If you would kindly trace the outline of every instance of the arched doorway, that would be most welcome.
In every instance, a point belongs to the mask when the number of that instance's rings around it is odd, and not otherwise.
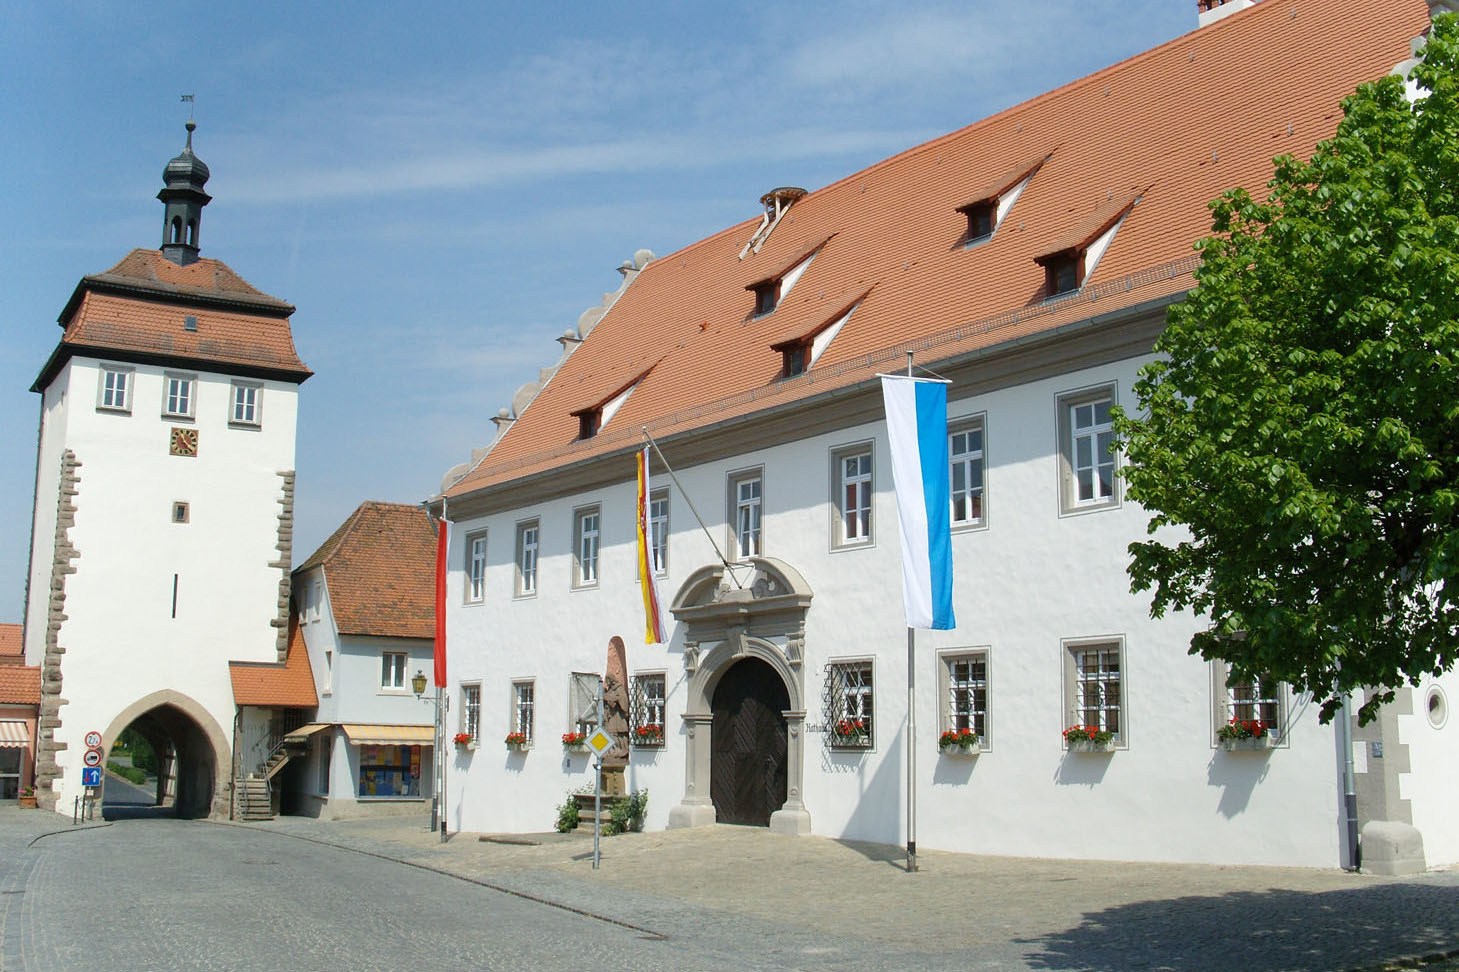
[[[769,827],[771,814],[782,807],[787,797],[787,721],[784,714],[789,707],[789,696],[784,682],[774,668],[759,658],[741,658],[723,673],[714,691],[712,703],[711,750],[711,796],[718,822]]]
[[[106,752],[128,727],[149,744],[157,758],[156,770],[140,784],[121,784],[103,775],[102,802],[103,815],[110,819],[152,816],[173,816],[187,818],[226,816],[226,739],[216,721],[193,700],[174,691],[162,691],[145,697],[119,714],[103,735]]]

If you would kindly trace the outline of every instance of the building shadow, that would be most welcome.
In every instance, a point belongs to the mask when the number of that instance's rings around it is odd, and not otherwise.
[[[1116,972],[1137,968],[1178,969],[1190,972],[1293,970],[1329,970],[1372,965],[1411,955],[1422,955],[1459,946],[1459,885],[1428,878],[1356,889],[1314,893],[1284,890],[1251,891],[1125,904],[1086,914],[1081,924],[1066,931],[1014,942],[1029,947],[1024,960],[1034,969]]]

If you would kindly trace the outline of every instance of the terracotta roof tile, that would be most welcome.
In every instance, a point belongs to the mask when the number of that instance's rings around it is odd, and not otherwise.
[[[915,341],[925,364],[1188,290],[1198,259],[1191,244],[1211,231],[1208,201],[1235,185],[1261,192],[1278,153],[1306,154],[1335,131],[1342,97],[1403,59],[1429,19],[1423,0],[1359,3],[1346,0],[1305,0],[1295,18],[1289,4],[1264,3],[851,175],[797,200],[758,254],[737,256],[759,222],[758,215],[647,265],[478,465],[447,491],[457,496],[591,456],[631,448],[642,425],[661,436],[686,431],[868,380]],[[1069,238],[1110,203],[1141,195],[1077,297],[1050,303],[1041,300],[1044,272],[1033,259]],[[1058,146],[1033,177],[992,241],[969,249],[961,246],[967,221],[956,207],[1051,147]],[[784,381],[774,343],[808,333],[874,286],[810,372]],[[598,436],[577,442],[578,422],[571,416],[619,377],[629,379],[657,360],[651,372]],[[793,259],[835,235],[772,314],[753,319],[751,284],[783,271]]]
[[[241,705],[303,707],[315,707],[319,703],[305,644],[296,622],[291,624],[286,660],[283,664],[273,663],[229,662],[229,668],[235,703]]]
[[[22,630],[22,625],[17,623],[0,623],[0,662],[7,660],[14,660],[23,657]]]
[[[40,668],[35,666],[7,665],[0,665],[0,704],[40,704]]]
[[[434,589],[436,538],[431,518],[421,506],[370,501],[363,503],[294,573],[296,577],[303,572],[321,566],[325,573],[330,607],[338,631],[342,634],[416,638],[434,637]]]

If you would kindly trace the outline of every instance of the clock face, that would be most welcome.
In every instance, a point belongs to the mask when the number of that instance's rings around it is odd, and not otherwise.
[[[170,442],[170,454],[180,456],[196,456],[198,444],[198,433],[196,429],[175,427],[171,429]]]

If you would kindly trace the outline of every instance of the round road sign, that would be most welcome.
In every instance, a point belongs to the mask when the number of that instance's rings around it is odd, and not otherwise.
[[[98,749],[88,749],[83,756],[83,762],[86,767],[98,767],[102,761],[102,752]]]
[[[87,733],[84,738],[85,747],[92,749],[100,749],[102,742],[102,736],[100,732],[94,730]]]

